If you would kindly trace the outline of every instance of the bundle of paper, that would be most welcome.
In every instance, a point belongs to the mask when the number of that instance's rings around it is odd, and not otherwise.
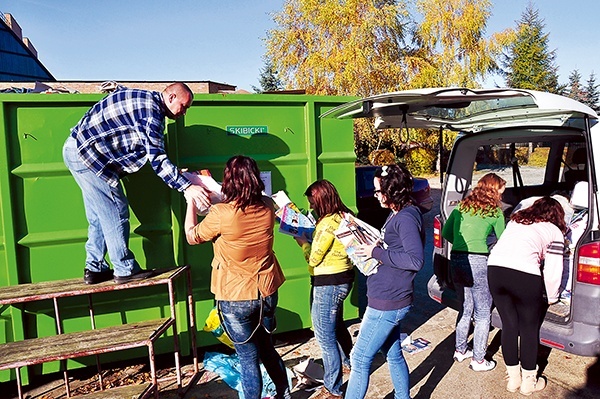
[[[337,239],[344,244],[348,256],[353,264],[358,268],[360,272],[367,276],[376,273],[380,262],[373,258],[366,258],[357,256],[355,252],[357,246],[364,244],[373,244],[380,241],[380,235],[378,230],[350,214],[345,214],[339,227],[334,233]]]
[[[307,359],[293,367],[292,369],[297,379],[296,386],[293,388],[311,391],[320,386],[323,385],[324,371],[323,366],[315,362],[313,358],[307,358]]]
[[[272,195],[273,200],[279,208],[276,212],[276,216],[279,222],[279,232],[296,237],[305,238],[308,242],[312,241],[312,237],[315,227],[316,222],[311,215],[304,215],[299,209],[288,197],[282,190]]]
[[[182,173],[192,184],[201,186],[209,190],[211,203],[213,204],[222,202],[222,197],[221,186],[211,175],[210,171],[206,169],[191,172],[187,171]],[[202,216],[208,214],[209,207],[206,207],[195,200],[198,215]]]
[[[423,338],[417,338],[417,339],[408,344],[402,346],[402,348],[405,352],[410,353],[415,353],[428,349],[430,345],[430,341]]]
[[[293,206],[292,207],[299,212],[301,212],[300,211],[283,190],[279,190],[279,191],[273,194],[272,198],[276,205],[279,210],[287,205]]]

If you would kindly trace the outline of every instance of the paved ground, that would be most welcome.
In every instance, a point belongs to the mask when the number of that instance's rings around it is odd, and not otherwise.
[[[437,398],[441,399],[456,398],[466,399],[475,398],[499,398],[522,397],[517,393],[511,394],[505,391],[504,371],[499,342],[499,330],[491,330],[488,354],[500,364],[495,370],[484,373],[475,373],[468,368],[468,362],[459,363],[453,362],[455,311],[442,306],[427,297],[426,282],[432,274],[431,260],[431,234],[428,234],[426,266],[418,275],[415,284],[416,297],[413,309],[402,328],[414,338],[422,337],[432,342],[428,350],[406,356],[410,371],[411,395],[414,399]],[[546,349],[541,357],[547,363],[544,367],[544,374],[548,379],[548,387],[543,391],[532,396],[532,398],[600,398],[600,359],[575,356],[560,351]],[[320,351],[310,331],[306,330],[277,336],[277,348],[290,368],[309,357],[320,359]],[[187,392],[185,399],[215,398],[228,399],[238,398],[237,393],[220,380],[214,373],[202,372],[200,379]],[[393,391],[384,359],[380,356],[375,360],[367,399],[393,398]],[[30,392],[31,398],[44,399],[64,397],[64,391],[54,389],[62,381],[53,381]],[[173,399],[177,397],[173,384],[173,373],[168,370],[161,370],[161,398]],[[312,393],[296,389],[292,395],[292,399],[309,399]],[[436,178],[431,180],[434,200],[439,201],[439,183]],[[358,331],[359,321],[352,321],[348,327],[355,338]],[[433,210],[426,215],[427,229],[431,229],[432,218],[437,211]],[[0,389],[0,397],[7,397],[4,390]],[[185,368],[189,371],[190,367],[187,363]]]

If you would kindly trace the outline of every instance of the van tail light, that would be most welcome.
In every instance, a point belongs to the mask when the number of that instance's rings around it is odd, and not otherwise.
[[[440,215],[436,215],[434,218],[433,223],[433,243],[434,247],[438,248],[442,248],[442,239],[441,235],[442,225],[440,218]]]
[[[579,282],[600,285],[600,242],[592,242],[581,246],[579,250],[577,262],[577,281]]]

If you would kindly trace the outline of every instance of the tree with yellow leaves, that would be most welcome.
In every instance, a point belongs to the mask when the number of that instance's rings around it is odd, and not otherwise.
[[[365,96],[376,93],[407,88],[417,61],[412,59],[412,51],[404,39],[408,36],[409,14],[403,1],[387,0],[286,0],[282,11],[272,16],[278,26],[266,33],[267,58],[273,63],[281,78],[288,88],[303,88],[308,94],[333,95],[356,95]]]
[[[485,38],[487,22],[491,14],[491,0],[416,0],[416,10],[422,14],[422,19],[415,30],[415,40],[418,44],[420,54],[431,62],[424,65],[414,77],[410,84],[414,87],[445,87],[449,86],[475,88],[479,87],[490,74],[499,72],[498,59],[502,57],[502,49],[516,38],[514,30],[508,29],[491,35],[489,39]],[[439,148],[438,136],[422,130],[413,132],[413,139],[419,143],[418,150],[408,152],[405,160],[413,172],[426,172],[428,164],[432,170],[437,153],[447,153],[453,141],[444,136],[444,148]]]
[[[501,53],[502,48],[515,38],[512,28],[485,39],[486,24],[491,12],[491,0],[414,0],[415,9],[421,15],[410,15],[408,2],[395,0],[286,0],[281,11],[272,15],[277,27],[267,32],[266,57],[278,72],[287,88],[303,88],[308,94],[353,95],[367,96],[378,93],[417,87],[432,87],[455,86],[478,87],[489,73],[497,71],[496,59]]]
[[[490,73],[499,71],[497,60],[502,53],[502,48],[514,39],[514,31],[510,29],[494,34],[487,40],[484,36],[486,31],[487,21],[491,14],[491,0],[416,0],[416,7],[423,17],[415,32],[415,39],[422,55],[431,61],[417,73],[412,82],[413,87],[439,87],[454,86],[474,88],[479,86]]]
[[[491,5],[489,0],[286,0],[281,12],[274,14],[275,28],[267,32],[266,57],[278,72],[280,79],[288,89],[305,89],[308,94],[369,96],[375,94],[412,88],[450,86],[478,87],[487,74],[497,69],[495,58],[510,38],[510,31],[495,35],[488,40],[484,36]],[[373,149],[388,148],[401,157],[412,151],[420,157],[429,152],[434,159],[438,140],[432,135],[421,132],[388,132],[381,134],[364,122],[356,122],[355,127],[356,153],[363,163]],[[423,15],[411,15],[410,10],[415,10]]]

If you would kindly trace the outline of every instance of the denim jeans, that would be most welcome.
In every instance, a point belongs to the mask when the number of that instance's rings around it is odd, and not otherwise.
[[[455,283],[458,298],[463,304],[462,309],[457,318],[456,335],[456,350],[463,353],[467,350],[467,343],[471,322],[473,316],[475,326],[473,336],[473,359],[480,362],[484,359],[487,350],[492,302],[492,298],[488,284],[487,271],[487,255],[465,254],[451,254],[451,267],[461,269],[470,268],[473,278],[473,287],[464,287],[459,283]]]
[[[114,270],[114,276],[128,276],[141,270],[132,253],[128,247],[130,230],[128,202],[120,184],[116,187],[112,187],[83,164],[78,156],[76,140],[69,136],[63,147],[63,156],[64,162],[82,191],[86,217],[89,224],[88,231],[88,237],[85,245],[86,253],[85,268],[93,272],[97,272],[109,269],[109,266],[105,259],[107,251]]]
[[[398,310],[382,311],[367,307],[362,320],[357,341],[352,349],[351,360],[352,367],[345,397],[347,399],[363,399],[368,389],[371,364],[377,352],[381,350],[386,356],[392,382],[394,386],[394,399],[401,399],[409,398],[409,371],[401,349],[401,342],[400,323],[411,309],[411,305]]]
[[[221,314],[223,327],[233,342],[240,361],[242,386],[245,399],[260,399],[263,385],[260,364],[261,360],[277,389],[276,399],[289,399],[291,396],[284,364],[280,356],[274,347],[271,335],[276,326],[275,313],[279,295],[275,293],[263,299],[240,301],[218,301],[217,305]]]
[[[349,282],[345,284],[317,286],[313,286],[311,292],[311,315],[315,336],[321,349],[324,367],[324,386],[330,392],[336,395],[342,395],[341,387],[342,383],[342,361],[345,356],[340,346],[337,341],[346,342],[351,338],[349,333],[343,322],[343,302],[349,293],[351,285]]]

